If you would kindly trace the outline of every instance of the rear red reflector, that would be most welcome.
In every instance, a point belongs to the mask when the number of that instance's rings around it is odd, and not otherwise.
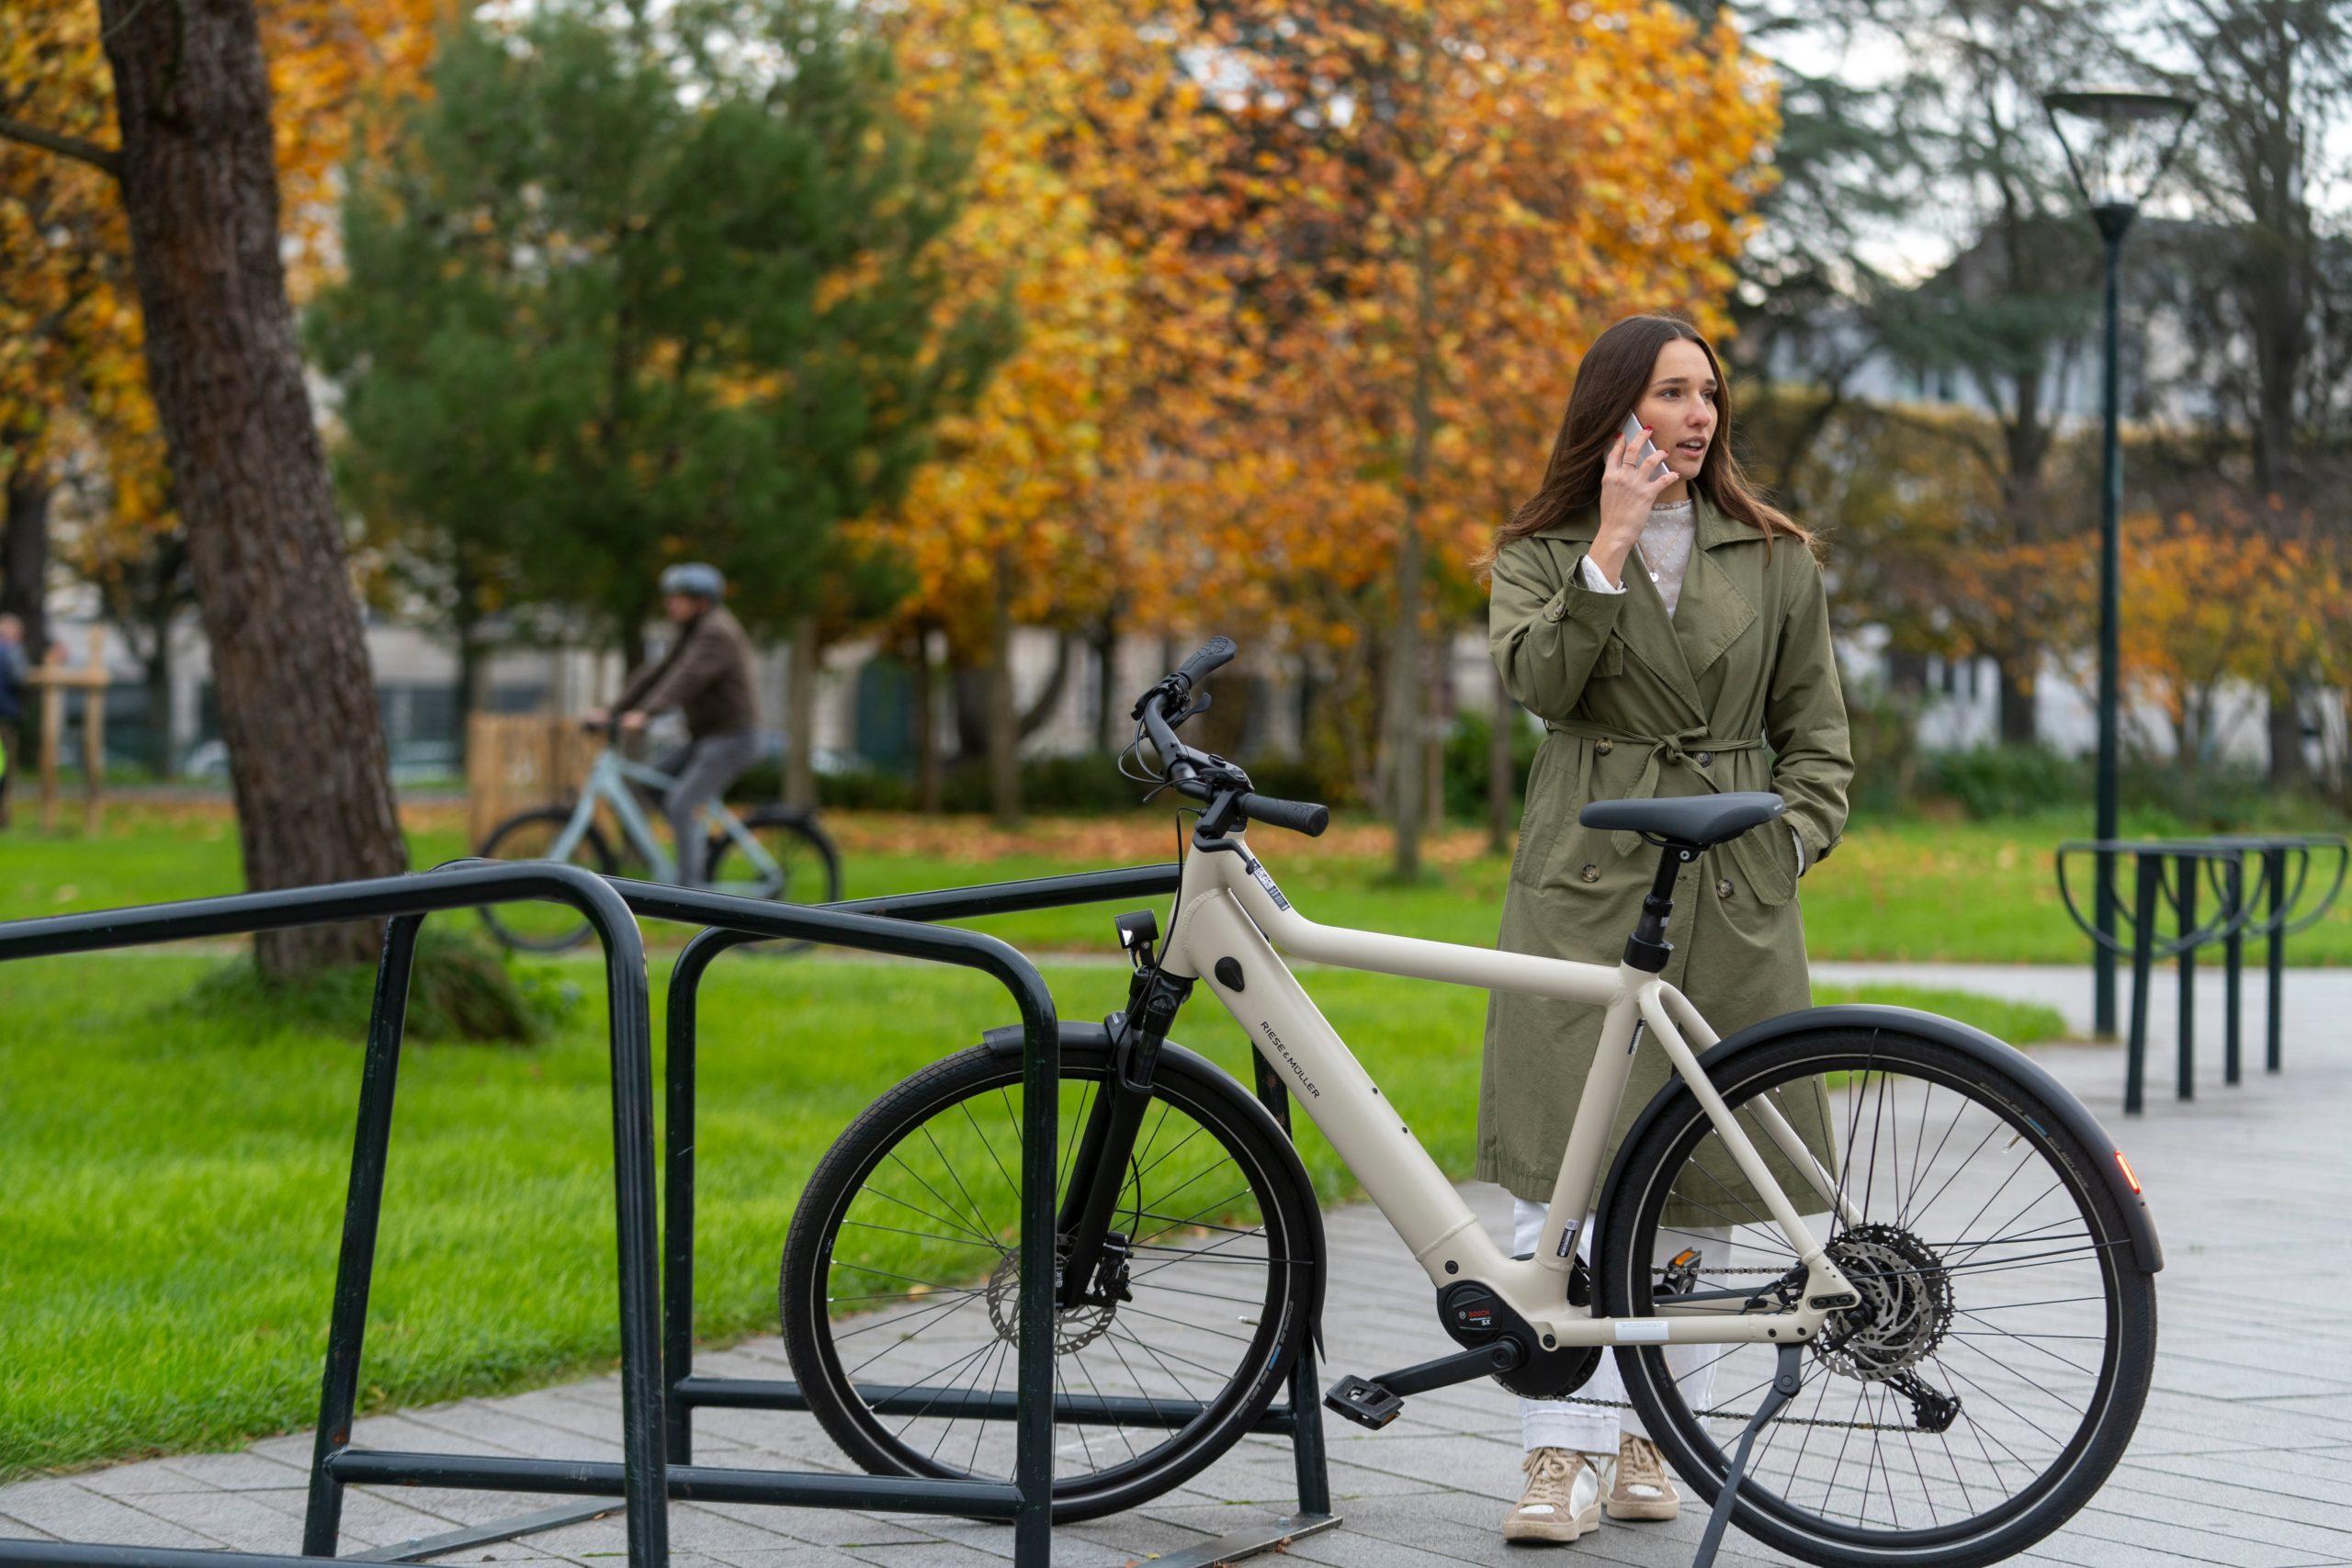
[[[2117,1150],[2114,1154],[2114,1157],[2132,1192],[2136,1195],[2141,1194],[2143,1190],[2141,1183],[2122,1151]]]

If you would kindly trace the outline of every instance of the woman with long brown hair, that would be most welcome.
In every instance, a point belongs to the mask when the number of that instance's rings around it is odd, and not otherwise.
[[[1589,830],[1577,818],[1595,799],[1771,789],[1787,800],[1786,818],[1711,849],[1679,873],[1665,974],[1723,1033],[1811,1002],[1796,883],[1841,837],[1852,763],[1820,571],[1810,535],[1754,491],[1730,449],[1731,403],[1719,358],[1690,324],[1654,314],[1617,321],[1586,353],[1540,489],[1499,532],[1491,559],[1490,647],[1507,688],[1548,730],[1532,772],[1498,942],[1505,950],[1613,964],[1638,916],[1656,863],[1633,834]],[[1576,1106],[1598,1043],[1600,1013],[1581,1005],[1499,992],[1491,998],[1486,1032],[1477,1175],[1513,1192],[1518,1251],[1589,1242],[1589,1223],[1566,1238],[1540,1235]],[[1505,1520],[1507,1540],[1568,1541],[1612,1518],[1673,1518],[1679,1497],[1637,1418],[1609,1404],[1624,1397],[1611,1357],[1572,1402],[1522,1402],[1525,1494]],[[1609,1155],[1669,1073],[1660,1052],[1639,1055],[1612,1127]],[[1676,1220],[1707,1264],[1720,1266],[1728,1234],[1694,1211]],[[1704,1355],[1675,1372],[1702,1408]],[[1631,413],[1658,452],[1646,461],[1621,429]],[[1596,1459],[1617,1461],[1605,1501]]]

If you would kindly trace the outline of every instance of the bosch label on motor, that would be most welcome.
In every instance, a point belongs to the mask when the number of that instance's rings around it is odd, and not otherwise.
[[[1252,863],[1251,874],[1280,911],[1290,912],[1291,907],[1282,891],[1261,863]]]

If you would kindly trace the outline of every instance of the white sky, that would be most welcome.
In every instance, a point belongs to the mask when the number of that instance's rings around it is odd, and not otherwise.
[[[1862,258],[1899,280],[1911,281],[1930,274],[1946,263],[1969,238],[1969,213],[1954,206],[1920,209],[1900,223],[1884,223],[1856,247]],[[1840,51],[1825,36],[1792,32],[1775,36],[1770,52],[1809,74],[1828,75],[1857,85],[1883,82],[1898,73],[1905,57],[1901,43],[1891,36],[1867,37]],[[2326,129],[2312,179],[2312,198],[2320,214],[2340,225],[2352,216],[2352,116],[2346,116]],[[2177,175],[2169,175],[2158,184],[2144,209],[2152,215],[2183,218],[2194,215],[2194,202]],[[2083,85],[2121,85],[2116,73]]]

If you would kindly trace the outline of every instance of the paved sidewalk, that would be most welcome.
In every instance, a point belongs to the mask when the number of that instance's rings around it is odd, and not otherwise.
[[[2171,1100],[2170,975],[2155,1021],[2148,1115],[2128,1124],[2120,1114],[2121,1056],[2116,1049],[2066,1045],[2038,1054],[2108,1123],[2146,1181],[2167,1253],[2158,1374],[2136,1442],[2103,1495],[2030,1560],[2085,1565],[2216,1563],[2261,1568],[2352,1562],[2352,1324],[2341,1308],[2352,1287],[2352,972],[2291,972],[2285,1075],[2260,1073],[2260,986],[2247,986],[2250,1076],[2238,1089],[2220,1085],[2219,976],[2204,987],[2199,1099],[2184,1105]],[[1396,1424],[1377,1434],[1330,1422],[1331,1483],[1343,1527],[1292,1544],[1292,1559],[1356,1568],[1579,1562],[1687,1564],[1702,1522],[1693,1509],[1670,1525],[1611,1525],[1565,1551],[1504,1548],[1497,1526],[1519,1483],[1514,1401],[1488,1383],[1414,1397]],[[269,1438],[240,1453],[156,1461],[0,1488],[0,1536],[298,1551],[309,1436]],[[1009,1529],[958,1521],[726,1506],[673,1506],[674,1562],[742,1568],[986,1568],[1010,1559]],[[1180,1551],[1295,1507],[1289,1451],[1279,1440],[1251,1438],[1195,1482],[1136,1513],[1057,1533],[1056,1563],[1108,1568]],[[1371,1371],[1443,1352],[1426,1287],[1378,1213],[1361,1204],[1330,1215],[1329,1373]],[[616,1379],[607,1377],[500,1400],[469,1401],[361,1420],[355,1438],[364,1446],[617,1459]],[[354,1554],[560,1502],[493,1494],[390,1489],[350,1494],[343,1551]],[[808,1416],[713,1410],[697,1414],[697,1461],[844,1469]],[[1898,978],[2050,1000],[2083,1028],[2088,1002],[2087,971],[1835,965],[1817,970],[1823,979]],[[625,1545],[617,1517],[469,1551],[449,1561],[612,1565]],[[779,1343],[767,1339],[702,1358],[699,1371],[788,1377]],[[1496,1188],[1464,1189],[1490,1228],[1499,1229],[1509,1203]],[[1788,1562],[1735,1536],[1719,1561],[1727,1566]]]

